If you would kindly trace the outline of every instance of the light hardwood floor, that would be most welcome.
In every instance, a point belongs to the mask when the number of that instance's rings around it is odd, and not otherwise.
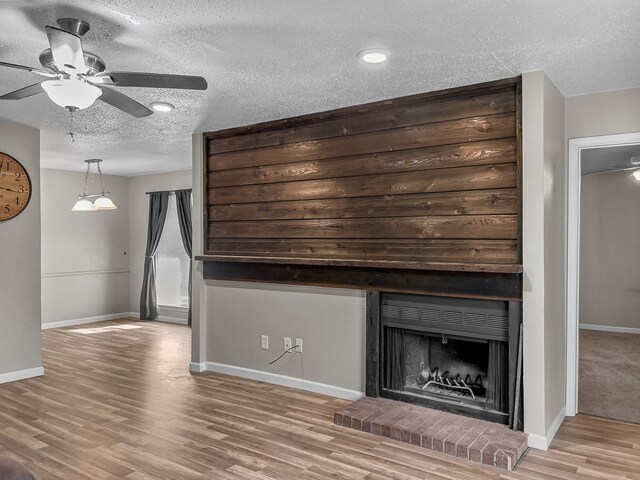
[[[333,425],[332,414],[347,401],[217,374],[191,375],[187,370],[191,334],[187,327],[126,319],[43,332],[44,377],[0,385],[0,451],[26,463],[40,479],[123,479],[137,480],[160,479],[364,479],[368,480],[461,479],[640,479],[640,426],[582,416],[566,420],[549,452],[530,451],[515,471],[510,473],[457,460],[445,455]]]

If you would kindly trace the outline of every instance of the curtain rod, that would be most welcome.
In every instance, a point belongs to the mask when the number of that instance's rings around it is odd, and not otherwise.
[[[159,193],[168,192],[170,196],[171,195],[174,195],[175,193],[174,189],[169,191],[153,191],[145,192],[145,195],[148,195],[154,193]]]
[[[192,189],[179,189],[175,190],[161,191],[153,191],[145,192],[146,196],[147,195],[154,193],[158,193],[167,192],[171,195],[174,195],[177,190],[190,190]]]

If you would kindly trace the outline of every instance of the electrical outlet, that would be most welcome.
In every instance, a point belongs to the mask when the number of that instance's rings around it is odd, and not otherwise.
[[[299,338],[296,338],[295,344],[297,348],[294,350],[298,353],[302,353],[303,351],[303,340]]]
[[[269,348],[269,337],[266,335],[262,335],[261,338],[261,348],[264,350],[268,350]]]
[[[285,351],[291,348],[292,347],[292,343],[291,338],[285,337],[284,340],[284,349]]]

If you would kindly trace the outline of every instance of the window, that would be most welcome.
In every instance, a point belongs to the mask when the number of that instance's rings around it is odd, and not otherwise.
[[[183,307],[188,308],[189,259],[184,248],[180,232],[175,195],[171,195],[169,199],[168,211],[164,227],[157,251],[157,261],[156,288],[158,305],[162,306]]]

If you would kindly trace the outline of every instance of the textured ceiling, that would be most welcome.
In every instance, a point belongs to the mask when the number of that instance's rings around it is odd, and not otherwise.
[[[141,89],[120,89],[144,104],[161,99],[175,104],[177,110],[137,120],[100,102],[74,116],[75,144],[64,136],[69,130],[69,114],[49,101],[45,95],[0,103],[0,116],[42,129],[42,167],[82,170],[84,158],[103,157],[105,173],[130,175],[190,168],[190,133],[213,130],[388,98],[512,76],[543,68],[565,96],[640,86],[640,0],[392,0],[224,0],[180,0],[0,1],[0,57],[2,61],[38,66],[38,54],[48,46],[43,26],[54,25],[56,18],[73,16],[89,21],[92,30],[83,38],[84,48],[104,58],[108,69],[203,75],[210,85],[206,92]],[[4,93],[42,80],[26,72],[1,68],[0,92]],[[377,46],[393,53],[385,64],[365,65],[356,58],[357,51]]]
[[[631,163],[631,158],[636,157],[640,162],[640,145],[624,145],[626,146],[596,148],[586,149],[581,151],[581,170],[583,175],[635,168]]]

